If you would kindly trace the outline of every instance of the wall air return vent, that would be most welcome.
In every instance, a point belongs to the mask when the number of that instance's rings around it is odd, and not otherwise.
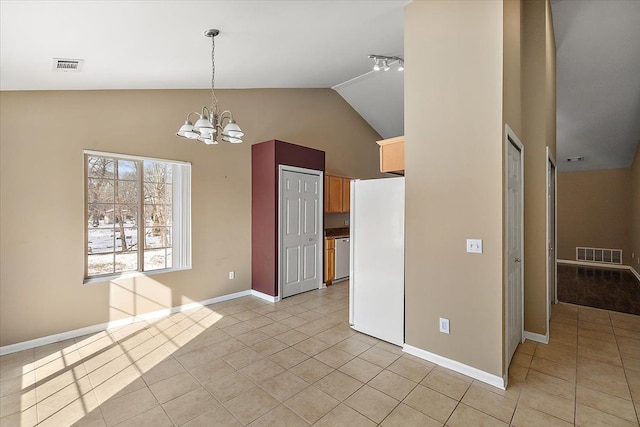
[[[576,247],[576,260],[609,264],[622,264],[622,250],[618,249],[591,248],[587,247]]]
[[[53,58],[53,71],[72,72],[81,72],[84,60],[80,59],[73,59]]]

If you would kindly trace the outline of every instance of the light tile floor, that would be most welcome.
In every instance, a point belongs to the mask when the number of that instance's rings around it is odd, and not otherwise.
[[[141,323],[0,357],[0,425],[5,426],[61,426],[74,424],[85,426],[307,426],[481,426],[637,426],[640,403],[640,317],[562,304],[553,307],[550,344],[544,345],[528,341],[519,346],[511,366],[508,390],[503,391],[404,353],[399,348],[351,330],[348,324],[348,284],[342,283],[270,304],[250,296],[209,306],[146,323]]]

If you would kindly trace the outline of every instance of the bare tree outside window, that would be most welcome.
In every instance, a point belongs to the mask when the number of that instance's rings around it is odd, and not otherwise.
[[[138,210],[139,202],[138,198],[139,184],[138,171],[139,167],[138,162],[112,158],[87,156],[87,175],[88,219],[87,244],[88,256],[87,275],[92,276],[117,273],[138,270],[137,244],[138,240]]]
[[[85,154],[86,172],[87,263],[86,276],[91,277],[109,275],[132,271],[147,271],[173,268],[173,229],[174,225],[173,210],[174,183],[173,176],[177,164],[157,160],[135,159]]]
[[[144,261],[146,270],[165,268],[171,267],[172,207],[172,166],[165,163],[150,161],[144,161],[144,208],[145,230],[145,252]]]

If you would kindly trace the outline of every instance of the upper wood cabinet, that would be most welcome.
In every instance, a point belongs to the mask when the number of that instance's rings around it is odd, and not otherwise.
[[[350,209],[350,184],[351,178],[333,175],[327,173],[325,176],[325,213],[347,213]]]
[[[381,172],[393,173],[395,174],[404,175],[404,136],[398,136],[398,137],[377,141],[377,143],[380,147],[380,168]]]
[[[350,210],[350,187],[351,179],[349,178],[343,178],[342,181],[343,188],[342,193],[342,207],[344,212],[349,212]]]

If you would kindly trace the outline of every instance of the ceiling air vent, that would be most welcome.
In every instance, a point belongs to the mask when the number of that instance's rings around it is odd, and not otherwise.
[[[53,58],[53,71],[74,72],[81,72],[84,60],[80,59],[71,59]]]

